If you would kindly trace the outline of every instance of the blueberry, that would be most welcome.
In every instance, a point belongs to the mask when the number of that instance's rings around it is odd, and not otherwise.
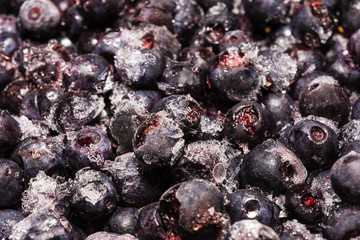
[[[149,240],[166,239],[167,236],[158,211],[159,207],[159,202],[154,202],[145,206],[139,210],[138,219],[138,230],[137,235],[140,240]]]
[[[357,31],[353,34],[352,35],[350,39],[349,38],[348,47],[347,45],[350,54],[351,54],[352,57],[359,66],[360,62],[360,41],[358,39],[360,35],[360,31]]]
[[[202,73],[194,66],[188,62],[181,62],[170,60],[168,60],[162,76],[161,80],[157,82],[157,86],[163,93],[167,95],[178,94],[189,94],[195,98],[199,98],[204,95],[206,87],[206,75]]]
[[[100,0],[82,0],[77,2],[82,15],[83,15],[86,20],[91,21],[92,24],[96,24],[105,23],[114,20],[117,16],[120,11],[125,7],[125,1],[123,0],[118,1],[116,0],[109,0],[105,2],[104,2]]]
[[[60,19],[61,17],[60,12],[56,5],[49,0],[26,0],[21,6],[19,14],[20,21],[21,25],[21,29],[27,33],[30,37],[35,38],[47,38],[55,34],[60,24]]]
[[[229,140],[230,142],[239,146],[242,144],[247,144],[251,148],[262,142],[266,139],[272,136],[275,130],[275,122],[271,114],[264,105],[256,102],[240,102],[234,106],[227,112],[225,121],[223,134],[225,138]]]
[[[298,100],[300,95],[312,81],[320,77],[326,77],[328,81],[331,81],[331,75],[325,72],[319,71],[313,71],[313,72],[306,74],[298,79],[297,80],[295,84],[294,90],[292,94],[293,99]]]
[[[352,239],[356,239],[360,234],[360,221],[359,223],[360,212],[359,210],[355,210],[348,208],[344,208],[334,212],[332,216],[329,217],[325,223],[324,229],[324,233],[325,237],[333,240]]]
[[[1,184],[0,191],[0,208],[3,209],[13,207],[20,202],[22,190],[22,182],[23,172],[19,165],[12,161],[8,159],[0,158],[0,186]]]
[[[73,93],[69,92],[61,97],[56,105],[54,105],[55,110],[54,111],[53,120],[56,125],[57,129],[62,132],[70,131],[80,129],[84,125],[95,119],[100,113],[103,110],[104,106],[103,98],[96,95],[91,95],[83,93],[85,92]]]
[[[143,121],[145,121],[149,114],[147,110],[140,104],[135,101],[121,101],[114,111],[114,116],[111,118],[109,126],[112,137],[117,141],[118,145],[118,151],[123,152],[127,152],[132,151],[132,140],[134,136],[136,130]]]
[[[100,129],[96,127],[85,127],[80,130],[76,132],[71,132],[67,133],[67,143],[65,147],[64,153],[73,171],[75,172],[85,167],[90,167],[94,169],[100,169],[103,165],[105,160],[112,158],[112,154],[111,143],[107,136],[105,132]]]
[[[302,43],[308,47],[315,48],[320,46],[326,44],[333,34],[334,30],[334,23],[331,14],[323,2],[316,1],[311,3],[304,3],[298,10],[294,15],[291,25],[293,29],[294,34],[297,38],[301,39]]]
[[[4,55],[0,55],[0,60],[2,63],[0,66],[0,90],[2,91],[8,84],[14,80],[15,69],[13,63],[12,63],[10,58],[9,58]]]
[[[115,233],[122,234],[130,234],[135,235],[137,231],[137,227],[138,213],[139,209],[130,207],[118,207],[114,212],[109,219],[107,223],[110,231]]]
[[[225,225],[228,218],[224,212],[223,196],[213,183],[197,179],[190,181],[181,183],[173,186],[164,193],[160,199],[159,208],[159,214],[166,230],[172,232],[175,236],[179,236],[183,239],[217,239]]]
[[[105,217],[112,213],[115,209],[118,195],[114,186],[110,179],[104,174],[100,172],[93,170],[84,168],[77,172],[74,181],[74,193],[71,199],[71,205],[74,210],[81,218],[91,222],[96,221]]]
[[[359,24],[360,16],[360,10],[357,8],[358,0],[344,0],[346,1],[341,1],[340,8],[340,24],[343,28],[345,33],[349,36],[358,30],[360,26]]]
[[[244,32],[240,30],[232,30],[234,31],[230,31],[226,32],[222,40],[219,45],[219,49],[220,51],[224,51],[229,48],[234,47],[242,48],[242,45],[249,44],[253,44],[251,37]]]
[[[73,6],[66,10],[66,11],[64,14],[64,21],[66,30],[69,35],[70,38],[73,39],[73,40],[78,38],[82,31],[84,27],[84,19],[76,5],[73,5]]]
[[[17,20],[15,15],[9,14],[4,14],[0,16],[0,32],[6,32],[17,33]]]
[[[21,142],[18,148],[17,155],[21,158],[24,168],[24,174],[27,179],[29,179],[36,176],[40,169],[44,171],[50,175],[65,175],[68,163],[62,153],[64,148],[61,138],[54,137],[50,138],[44,139],[26,139]]]
[[[179,126],[183,131],[186,134],[196,131],[199,125],[202,110],[198,102],[189,95],[174,95],[163,98],[155,104],[151,111],[153,113],[164,111],[168,113],[168,116],[172,118],[175,122],[179,124]]]
[[[262,223],[269,226],[275,226],[279,224],[279,214],[280,210],[278,206],[267,198],[262,194],[258,191],[254,190],[241,189],[226,196],[227,201],[226,206],[227,211],[229,214],[232,223],[245,219],[253,219],[257,220]]]
[[[208,48],[201,47],[197,46],[189,46],[191,47],[183,48],[182,50],[179,54],[178,60],[183,61],[188,61],[193,66],[201,73],[205,73],[207,74],[210,68],[210,64],[213,60],[215,57],[214,53]]]
[[[303,116],[313,115],[328,118],[334,121],[341,123],[346,123],[349,115],[350,109],[349,99],[347,95],[341,86],[337,84],[335,80],[327,77],[318,77],[308,84],[306,88],[302,92],[299,97],[299,107],[300,111]]]
[[[351,143],[349,142],[360,140],[360,127],[359,129],[360,124],[360,120],[356,119],[350,120],[347,124],[340,128],[339,141],[340,147],[344,147],[345,145]]]
[[[122,235],[114,233],[102,232],[98,232],[94,233],[85,238],[85,240],[96,240],[100,239],[107,240],[136,240],[138,239],[129,234],[122,234]]]
[[[206,141],[198,141],[190,143],[185,147],[184,154],[172,168],[172,177],[176,182],[180,182],[198,178],[204,179],[212,182],[219,186],[222,191],[229,192],[238,186],[236,176],[238,175],[239,167],[242,159],[240,153],[233,149],[228,145],[216,140],[208,140]]]
[[[350,203],[357,204],[360,202],[360,189],[358,185],[353,183],[359,178],[359,171],[356,170],[360,167],[360,162],[359,160],[360,156],[356,153],[350,153],[338,159],[334,164],[331,169],[331,181],[333,189],[342,200]]]
[[[280,240],[280,239],[276,232],[270,227],[263,224],[256,220],[241,220],[231,225],[224,239],[227,240],[259,240],[263,239],[274,240]]]
[[[135,155],[141,162],[151,166],[172,166],[181,157],[184,147],[185,142],[183,138],[184,134],[179,125],[172,119],[168,117],[166,112],[162,111],[151,115],[137,128],[133,141],[133,147]]]
[[[63,89],[62,89],[58,87],[47,86],[49,87],[44,87],[36,94],[38,95],[34,97],[34,102],[37,102],[37,108],[39,111],[41,116],[44,117],[50,116],[49,115],[52,108],[59,100],[64,93]]]
[[[106,161],[102,170],[109,172],[112,177],[120,199],[121,203],[126,206],[130,206],[141,207],[158,199],[164,191],[164,185],[167,186],[165,182],[166,179],[161,171],[156,169],[147,169],[142,165],[140,163],[132,152],[117,156],[114,161]]]
[[[95,54],[85,54],[77,57],[72,60],[69,64],[67,68],[64,72],[64,81],[66,86],[70,89],[75,91],[78,90],[87,90],[91,92],[99,93],[103,93],[111,90],[113,83],[113,75],[110,67],[106,59],[99,55]]]
[[[314,169],[326,166],[331,164],[336,161],[338,145],[337,133],[328,126],[320,122],[315,121],[311,120],[303,120],[294,125],[291,130],[288,137],[288,144],[290,149],[294,151],[308,169]]]
[[[0,233],[0,237],[6,239],[8,239],[12,232],[12,228],[15,224],[24,219],[24,217],[25,217],[21,211],[14,210],[10,209],[3,209],[5,210],[0,210],[0,229],[1,229]]]
[[[296,240],[315,239],[324,239],[321,237],[316,235],[320,235],[318,234],[312,234],[306,227],[306,226],[300,223],[296,220],[295,219],[293,220],[289,220],[282,224],[284,228],[281,235],[280,236],[281,240]]]
[[[8,32],[0,32],[0,53],[1,53],[7,56],[12,56],[15,51],[19,49],[20,45],[20,41],[16,33]]]
[[[301,161],[294,153],[277,142],[270,139],[258,145],[247,154],[245,156],[240,168],[240,182],[243,186],[250,185],[258,187],[266,191],[273,191],[276,193],[280,193],[293,186],[304,183],[307,177],[307,171]]]
[[[29,92],[24,96],[24,97],[21,104],[21,108],[20,110],[21,114],[25,116],[30,119],[40,120],[44,119],[43,118],[40,113],[40,111],[36,103],[37,103],[37,91],[33,90]]]
[[[0,152],[4,153],[14,148],[20,139],[20,138],[22,134],[20,129],[19,124],[11,115],[4,111],[0,111]]]
[[[218,92],[220,97],[234,101],[251,100],[255,100],[259,90],[259,83],[257,70],[255,65],[248,59],[245,56],[238,48],[232,47],[220,53],[216,58],[212,66],[211,71],[209,76],[211,85],[217,93]]]
[[[360,97],[354,104],[352,108],[352,112],[351,116],[354,120],[355,117],[355,119],[359,119],[360,117]]]
[[[342,150],[339,155],[339,159],[340,158],[351,153],[352,152],[354,152],[360,154],[360,141],[358,140],[353,140],[355,141],[351,141],[346,144]]]

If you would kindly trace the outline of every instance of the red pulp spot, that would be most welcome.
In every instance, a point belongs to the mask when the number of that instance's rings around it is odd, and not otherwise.
[[[317,1],[310,4],[313,6],[313,7],[322,5],[323,3],[319,1]]]
[[[244,61],[243,62],[243,57],[239,54],[228,54],[221,57],[221,63],[224,67],[228,68],[241,65]]]
[[[33,8],[29,11],[28,16],[28,18],[31,20],[36,21],[40,16],[41,12],[39,8]]]
[[[239,123],[245,125],[249,125],[257,121],[258,119],[258,117],[256,113],[253,108],[253,106],[248,106],[250,107],[244,107],[244,108],[240,110],[239,117]]]
[[[144,35],[141,40],[142,40],[143,44],[143,46],[147,49],[151,49],[153,45],[154,36],[152,34],[148,34],[148,33]]]
[[[322,142],[326,137],[326,133],[319,127],[315,126],[311,128],[311,135],[312,139],[316,142]]]
[[[306,197],[305,196],[304,203],[307,207],[313,206],[315,203],[315,198],[311,197]]]
[[[95,142],[93,141],[92,137],[88,136],[85,137],[81,138],[80,137],[77,141],[77,142],[80,146],[84,147],[85,146],[91,146],[89,145]]]

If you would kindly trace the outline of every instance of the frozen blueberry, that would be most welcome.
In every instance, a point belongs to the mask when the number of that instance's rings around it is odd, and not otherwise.
[[[360,154],[360,141],[358,140],[353,140],[355,141],[351,141],[346,144],[342,150],[339,155],[339,158],[349,154],[352,152],[354,152]]]
[[[276,141],[270,139],[258,145],[247,154],[245,156],[240,169],[240,182],[243,186],[248,185],[256,186],[266,191],[273,191],[277,193],[281,192],[295,185],[304,183],[307,177],[307,171],[300,159],[291,151]]]
[[[340,26],[342,26],[345,33],[349,36],[359,29],[360,27],[359,21],[360,19],[360,10],[357,8],[358,0],[344,0],[346,1],[341,1],[340,8]]]
[[[20,129],[19,124],[11,115],[4,111],[0,111],[0,152],[4,153],[10,150],[15,147],[19,140],[22,134]]]
[[[0,238],[4,239],[8,239],[12,232],[12,228],[15,224],[24,219],[24,217],[25,217],[21,211],[14,210],[10,209],[2,209],[4,210],[0,210]]]
[[[168,113],[169,117],[173,118],[175,122],[179,124],[179,126],[183,131],[186,134],[196,131],[199,125],[202,110],[198,102],[189,95],[174,95],[163,98],[155,104],[151,111],[153,113],[164,111]]]
[[[359,119],[360,117],[360,97],[354,104],[352,108],[352,112],[351,117],[354,118]]]
[[[80,129],[84,125],[89,122],[93,120],[100,114],[103,109],[105,105],[102,97],[95,95],[90,95],[83,92],[77,93],[68,93],[62,96],[54,107],[55,108],[54,113],[53,120],[56,126],[59,131],[63,132]]]
[[[182,50],[179,54],[178,60],[182,61],[186,61],[190,62],[191,65],[195,67],[195,69],[201,73],[208,73],[210,66],[211,63],[215,57],[215,56],[211,49],[197,46],[189,46],[191,47],[183,48]]]
[[[172,166],[181,157],[184,147],[185,142],[184,138],[184,134],[178,123],[171,118],[168,117],[168,113],[164,111],[160,111],[160,112],[152,114],[139,126],[135,133],[133,143],[133,147],[135,155],[140,161],[150,166]]]
[[[39,110],[41,117],[45,117],[49,116],[51,110],[55,103],[57,103],[61,97],[64,93],[63,89],[58,87],[46,86],[48,87],[44,87],[36,94],[38,95],[34,97],[34,102],[37,102],[37,109]]]
[[[14,52],[15,51],[19,49],[20,45],[20,41],[18,37],[15,33],[7,32],[0,32],[0,53],[10,57]]]
[[[257,102],[240,102],[234,106],[227,112],[225,121],[223,134],[225,138],[235,145],[240,146],[243,144],[247,144],[251,148],[262,142],[273,135],[275,130],[275,122],[270,111],[262,104],[260,104]]]
[[[140,163],[132,152],[117,156],[114,161],[106,161],[102,170],[109,172],[112,177],[119,196],[120,201],[123,205],[130,206],[141,207],[154,201],[159,199],[164,190],[164,186],[167,186],[165,180],[164,174],[156,169],[148,169],[142,165]]]
[[[183,239],[217,239],[220,235],[228,220],[224,210],[223,196],[213,183],[198,179],[177,184],[172,187],[165,192],[160,199],[159,214],[166,230],[172,232],[175,236],[179,236]]]
[[[289,220],[284,223],[283,222],[283,227],[284,227],[281,235],[280,236],[281,240],[301,240],[310,239],[319,240],[323,240],[323,239],[320,235],[319,237],[320,234],[315,235],[310,232],[306,227],[306,226],[302,224],[295,219],[291,220]]]
[[[75,172],[85,167],[90,167],[94,169],[98,169],[102,167],[106,159],[112,159],[112,154],[111,143],[107,136],[105,132],[100,129],[96,127],[85,127],[80,130],[76,132],[71,132],[67,133],[67,143],[64,152],[73,171]]]
[[[332,216],[329,217],[325,223],[324,230],[324,235],[328,238],[334,240],[352,239],[356,239],[360,234],[360,224],[359,220],[360,216],[360,210],[355,210],[348,208],[344,208],[334,212]]]
[[[39,170],[43,170],[50,175],[65,175],[67,166],[67,161],[63,155],[63,151],[64,147],[61,138],[53,137],[54,138],[50,138],[44,139],[26,139],[21,142],[18,148],[17,153],[21,160],[24,167],[24,176],[28,179],[35,177]]]
[[[71,199],[71,205],[76,213],[83,219],[93,222],[103,218],[109,215],[115,209],[118,196],[115,188],[113,184],[109,178],[104,174],[100,172],[93,170],[84,168],[77,172],[74,181],[74,193]]]
[[[22,191],[22,184],[23,172],[19,165],[12,161],[4,158],[0,158],[0,209],[10,208],[14,206],[20,202]]]
[[[327,77],[322,77],[320,76],[309,83],[299,96],[299,107],[300,111],[303,116],[313,115],[328,118],[334,121],[341,123],[346,123],[349,115],[350,110],[350,106],[349,99],[347,95],[341,86],[337,84],[335,80]]]
[[[82,15],[93,24],[98,24],[103,23],[114,20],[117,17],[118,13],[122,11],[122,10],[125,6],[125,1],[123,0],[109,0],[104,2],[101,0],[82,0],[77,2]]]
[[[8,84],[14,80],[15,68],[10,58],[4,55],[0,54],[0,60],[2,63],[0,66],[0,90],[2,91]]]
[[[167,235],[158,212],[159,206],[159,202],[154,202],[147,205],[140,209],[138,216],[138,230],[137,235],[140,240],[149,240],[166,239]]]
[[[353,141],[357,141],[360,140],[360,119],[353,119],[350,121],[342,127],[340,128],[339,141],[340,147],[343,147]]]
[[[350,53],[352,57],[359,66],[360,62],[360,41],[358,39],[360,35],[360,31],[358,30],[353,34],[349,40],[348,44],[348,48]]]
[[[72,60],[69,64],[67,68],[64,72],[64,77],[65,85],[70,89],[75,91],[78,90],[86,90],[97,93],[103,93],[108,91],[112,89],[113,81],[113,74],[109,65],[105,58],[99,55],[95,54],[85,54],[77,57]]]
[[[346,155],[338,159],[334,164],[331,169],[331,180],[332,186],[334,190],[341,199],[345,201],[350,203],[357,204],[360,202],[360,188],[358,184],[354,184],[360,176],[358,169],[360,168],[360,155],[354,152]]]
[[[244,32],[240,30],[235,30],[227,32],[226,32],[223,38],[218,47],[220,51],[224,51],[229,48],[233,47],[237,47],[241,49],[243,44],[244,45],[249,44],[249,45],[254,44],[250,36],[248,35]]]
[[[135,235],[137,231],[137,227],[138,213],[139,209],[130,207],[118,207],[114,212],[109,219],[107,223],[108,227],[110,230],[112,232],[120,234],[130,234]]]
[[[269,226],[274,226],[279,225],[279,216],[280,208],[276,204],[269,200],[266,196],[255,190],[241,189],[226,196],[227,201],[225,206],[230,217],[232,224],[243,219],[253,219],[257,220],[262,223]]]
[[[295,152],[295,153],[300,159],[308,169],[314,169],[326,166],[331,164],[336,160],[337,156],[338,142],[337,135],[333,129],[326,125],[320,122],[311,120],[303,120],[294,125],[290,131],[288,138],[288,144],[289,148]]]
[[[72,39],[77,39],[83,30],[84,28],[84,19],[76,5],[74,5],[69,8],[68,8],[64,14],[64,20],[65,28],[71,40]]]
[[[55,34],[58,27],[59,27],[61,15],[59,10],[53,2],[49,0],[26,0],[21,6],[19,14],[20,24],[21,22],[21,29],[28,33],[29,36],[33,38],[46,38]]]
[[[263,239],[272,240],[280,240],[280,239],[276,232],[272,228],[268,226],[263,224],[256,220],[241,220],[231,225],[224,239],[227,240],[259,240]]]

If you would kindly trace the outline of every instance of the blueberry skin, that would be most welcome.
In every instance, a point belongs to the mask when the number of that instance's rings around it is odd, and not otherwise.
[[[225,240],[260,240],[264,239],[273,240],[280,240],[279,236],[277,234],[272,228],[268,226],[263,224],[256,220],[252,220],[246,219],[247,220],[242,220],[234,223],[230,227],[224,239]]]
[[[356,238],[359,234],[360,230],[360,210],[355,210],[348,208],[343,208],[334,212],[332,216],[330,216],[325,222],[324,231],[324,236],[332,240],[339,240]]]
[[[347,95],[341,86],[337,84],[335,80],[332,80],[326,77],[319,77],[307,85],[306,89],[303,90],[299,97],[299,108],[302,115],[303,116],[313,115],[328,118],[341,124],[346,123],[349,115],[350,109],[349,99]]]
[[[21,135],[21,130],[17,121],[6,112],[4,111],[0,111],[0,152],[3,153],[8,151],[15,147],[19,140],[22,134]]]
[[[96,240],[100,239],[105,240],[137,240],[137,238],[129,234],[121,234],[121,235],[116,233],[102,232],[96,232],[86,237],[85,240]]]
[[[360,178],[360,174],[358,170],[360,167],[360,155],[356,153],[350,153],[338,159],[334,164],[331,169],[331,182],[334,190],[341,199],[346,202],[354,204],[360,204],[360,186],[357,184],[353,184]]]
[[[360,140],[353,140],[355,141],[351,141],[347,143],[339,154],[338,158],[340,158],[351,153],[352,152],[354,152],[360,154]]]
[[[212,50],[207,48],[194,45],[192,45],[189,47],[183,48],[179,54],[178,59],[180,61],[185,61],[190,62],[191,65],[196,67],[197,70],[201,73],[208,73],[211,63],[215,57],[215,55]]]
[[[0,90],[2,91],[8,84],[14,80],[14,76],[15,70],[12,63],[11,64],[11,59],[10,59],[4,55],[0,55],[0,60],[2,63],[2,65],[0,67]]]
[[[216,239],[225,225],[225,222],[227,217],[224,210],[223,196],[213,183],[208,182],[204,180],[197,179],[177,184],[176,184],[165,192],[160,199],[159,208],[159,213],[166,230],[172,232],[176,236],[180,236],[185,239]]]
[[[346,35],[350,36],[352,34],[360,28],[360,10],[356,7],[359,2],[358,0],[344,0],[346,1],[341,1],[340,8],[340,25],[344,28]]]
[[[125,7],[125,1],[123,0],[118,1],[116,0],[111,0],[104,2],[100,0],[82,0],[77,2],[82,15],[84,16],[84,18],[92,23],[92,25],[98,24],[102,24],[113,20],[116,19],[117,14]]]
[[[350,53],[352,57],[359,66],[360,62],[360,43],[359,39],[360,35],[360,31],[359,30],[352,34],[350,38],[347,46]]]
[[[0,53],[1,53],[7,56],[12,56],[15,51],[19,49],[20,45],[20,41],[17,35],[17,34],[9,32],[0,32]]]
[[[113,82],[113,74],[108,63],[105,58],[99,55],[95,54],[85,54],[75,57],[69,64],[67,68],[64,72],[64,81],[66,86],[70,89],[75,91],[80,90],[87,90],[91,92],[100,93],[104,93],[108,91],[112,88]]]
[[[258,145],[247,154],[245,156],[241,166],[239,178],[242,186],[250,185],[258,187],[265,191],[273,191],[276,193],[280,193],[289,188],[295,185],[304,183],[307,177],[307,171],[300,159],[291,151],[279,143],[271,139],[270,139]]]
[[[137,224],[138,226],[138,230],[137,235],[140,240],[152,240],[165,239],[166,237],[166,232],[163,225],[158,211],[159,207],[159,202],[154,202],[147,205],[140,209],[138,216],[138,220]]]
[[[107,223],[107,228],[112,232],[120,234],[130,234],[135,235],[137,231],[137,226],[138,214],[139,210],[138,208],[126,207],[118,207],[114,212],[109,219]]]
[[[227,202],[225,206],[227,211],[229,214],[232,224],[243,219],[253,219],[257,220],[262,223],[269,226],[274,226],[279,225],[279,216],[280,208],[274,203],[267,198],[259,192],[255,190],[241,189],[226,196]]]
[[[327,43],[333,34],[334,28],[334,23],[332,17],[329,12],[325,4],[321,2],[315,2],[313,3],[307,3],[303,4],[300,8],[294,15],[291,25],[295,36],[302,40],[303,44],[310,48],[315,48]]]
[[[352,119],[346,124],[340,128],[340,133],[338,139],[339,139],[339,143],[341,148],[353,141],[357,141],[360,140],[360,119]]]
[[[251,37],[244,32],[240,30],[232,30],[234,31],[230,31],[226,32],[223,38],[218,47],[220,52],[224,51],[229,48],[234,47],[239,47],[239,49],[242,45],[243,44],[253,44],[252,41]]]
[[[22,184],[23,172],[21,168],[14,162],[10,160],[4,158],[0,158],[0,209],[10,208],[15,206],[19,203],[21,199],[22,189]]]
[[[64,153],[73,171],[75,172],[85,167],[90,167],[94,169],[100,169],[103,165],[105,160],[112,159],[112,152],[111,143],[106,133],[100,129],[96,127],[86,127],[76,132],[71,132],[67,134],[67,143],[65,148]]]
[[[180,128],[187,134],[197,130],[200,123],[200,121],[202,110],[198,102],[189,95],[173,95],[164,98],[157,102],[154,106],[151,111],[153,113],[164,111],[168,113],[169,117],[175,120],[174,121],[178,123]]]
[[[239,146],[243,144],[247,143],[250,148],[254,147],[258,144],[262,142],[273,135],[275,130],[275,122],[270,111],[262,104],[260,104],[257,102],[240,102],[234,106],[227,112],[225,121],[224,126],[223,136],[227,139],[232,143]]]
[[[24,217],[25,217],[21,211],[14,210],[10,209],[3,209],[5,210],[0,210],[0,230],[1,228],[0,234],[0,238],[7,239],[8,239],[12,232],[12,228],[15,224],[24,219]]]
[[[337,156],[338,142],[337,135],[334,130],[329,127],[323,123],[311,120],[303,120],[294,125],[290,131],[288,137],[288,146],[300,159],[308,169],[315,169],[329,165],[336,161]]]
[[[352,108],[352,111],[351,118],[355,119],[353,118],[359,119],[360,117],[360,97],[354,104]]]
[[[109,215],[115,209],[118,196],[115,188],[109,177],[102,173],[97,171],[85,168],[77,172],[74,181],[74,193],[71,199],[71,205],[76,213],[83,219],[91,222],[99,220]]]
[[[19,14],[21,29],[26,32],[30,37],[35,38],[47,38],[53,35],[56,31],[60,24],[60,20],[61,16],[59,9],[51,1],[47,0],[26,0],[21,6]]]
[[[174,165],[181,156],[185,145],[184,134],[179,125],[172,119],[168,117],[168,113],[161,111],[160,112],[151,114],[138,128],[135,133],[133,141],[133,148],[135,155],[140,161],[149,166],[160,167],[170,166]]]

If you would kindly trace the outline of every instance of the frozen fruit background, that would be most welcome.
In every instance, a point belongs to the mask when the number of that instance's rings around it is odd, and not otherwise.
[[[245,240],[270,239],[347,240],[360,238],[360,19],[359,0],[62,0],[0,0],[0,239],[21,240],[71,239],[76,240]]]

